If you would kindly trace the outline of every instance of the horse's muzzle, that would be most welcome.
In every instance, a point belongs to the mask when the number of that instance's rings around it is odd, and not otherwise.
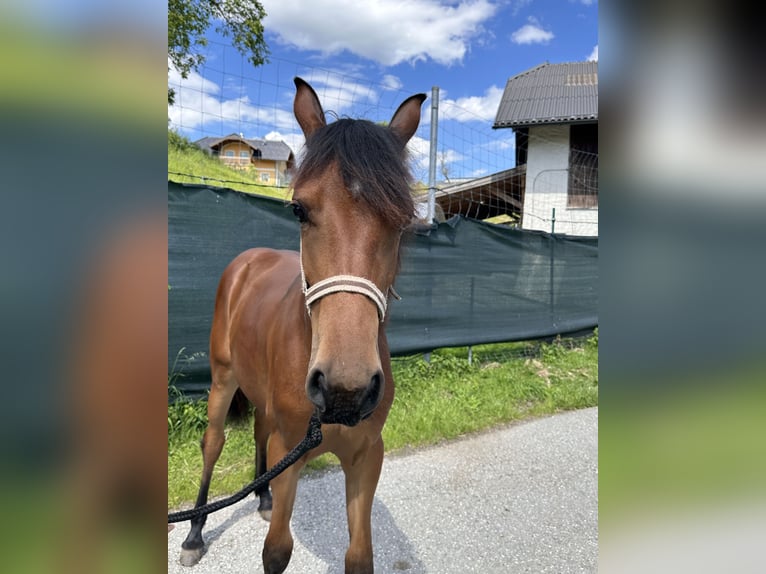
[[[316,368],[311,371],[307,379],[306,390],[308,398],[315,406],[319,414],[320,421],[324,424],[341,424],[352,427],[371,415],[382,399],[384,384],[384,377],[382,371],[377,371],[366,386],[351,390],[338,385],[334,385],[332,381],[322,370]]]

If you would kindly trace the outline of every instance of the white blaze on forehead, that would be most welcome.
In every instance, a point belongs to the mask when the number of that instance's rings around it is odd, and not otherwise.
[[[362,185],[359,180],[354,180],[349,187],[349,190],[354,198],[356,198],[360,196],[362,192]]]

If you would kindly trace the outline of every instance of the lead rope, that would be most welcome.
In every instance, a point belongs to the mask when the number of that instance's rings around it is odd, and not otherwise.
[[[168,523],[174,523],[188,520],[215,512],[221,509],[234,504],[272,480],[293,464],[308,451],[318,446],[322,441],[321,423],[315,411],[310,420],[306,435],[302,441],[295,447],[281,460],[265,473],[246,486],[239,492],[227,498],[188,510],[168,514]]]
[[[306,436],[302,441],[271,469],[246,486],[239,492],[227,498],[188,510],[168,514],[168,523],[184,521],[212,513],[236,503],[280,474],[307,452],[322,442],[321,424],[315,412],[310,420]],[[374,302],[378,310],[380,321],[384,321],[387,309],[387,296],[371,281],[361,277],[346,275],[336,275],[320,281],[310,287],[306,280],[302,260],[302,241],[299,258],[303,293],[308,314],[311,315],[311,304],[329,294],[339,292],[350,292],[365,295]],[[402,299],[391,285],[387,292],[398,300]]]

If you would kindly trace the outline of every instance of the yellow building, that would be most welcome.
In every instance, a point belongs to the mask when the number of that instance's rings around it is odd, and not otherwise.
[[[284,186],[288,184],[288,174],[294,165],[294,154],[287,144],[281,141],[250,139],[244,138],[242,134],[231,134],[220,138],[210,137],[203,138],[194,143],[208,153],[219,158],[225,164],[238,169],[248,170],[257,173],[259,181],[264,185],[277,186]]]

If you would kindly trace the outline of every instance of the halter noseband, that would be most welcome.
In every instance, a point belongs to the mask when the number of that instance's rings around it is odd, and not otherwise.
[[[311,315],[311,305],[318,300],[330,294],[340,292],[349,292],[364,295],[374,302],[378,310],[380,321],[383,322],[387,309],[387,296],[371,281],[361,277],[350,275],[337,275],[329,277],[309,286],[305,276],[302,260],[302,246],[301,244],[300,259],[300,264],[302,287],[305,298],[305,303],[308,314]],[[392,287],[389,287],[388,291],[397,299],[401,299]]]

